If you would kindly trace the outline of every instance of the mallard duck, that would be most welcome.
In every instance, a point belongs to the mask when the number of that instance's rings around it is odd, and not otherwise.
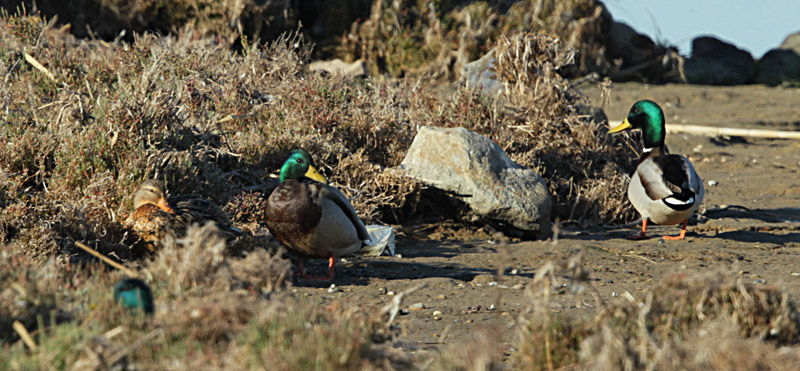
[[[681,232],[679,236],[663,236],[664,239],[673,240],[684,239],[688,220],[701,204],[704,194],[704,188],[701,179],[688,159],[680,154],[669,154],[664,142],[666,133],[664,112],[655,102],[648,100],[640,100],[633,105],[623,123],[608,132],[615,133],[630,129],[638,129],[642,131],[644,150],[629,183],[627,197],[642,217],[642,234],[632,236],[631,239],[645,239],[648,220],[661,225],[683,224]]]
[[[166,197],[164,187],[164,183],[158,180],[151,179],[143,181],[134,194],[134,210],[124,223],[146,242],[149,251],[154,252],[163,246],[163,240],[169,235],[177,239],[185,234],[186,228],[194,223],[202,225],[208,222],[214,222],[230,243],[242,233],[239,229],[232,226],[228,215],[217,205],[196,195],[178,195]]]
[[[298,253],[298,274],[304,278],[330,280],[334,278],[334,261],[336,257],[352,253],[360,249],[365,241],[369,239],[366,227],[357,215],[349,200],[337,189],[327,184],[327,180],[319,173],[313,163],[310,155],[305,150],[294,150],[282,166],[280,173],[280,184],[269,196],[266,209],[267,225],[273,236],[281,243]],[[302,267],[303,257],[329,259],[328,273],[327,277],[311,277],[306,275]]]
[[[142,310],[147,314],[152,314],[154,311],[154,302],[151,290],[146,283],[138,279],[130,278],[119,281],[113,286],[114,300],[124,307],[136,310]]]

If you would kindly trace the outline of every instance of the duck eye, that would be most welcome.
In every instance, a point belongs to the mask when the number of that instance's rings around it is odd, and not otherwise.
[[[304,162],[304,160],[302,159],[296,159],[296,162],[300,164],[303,164]]]

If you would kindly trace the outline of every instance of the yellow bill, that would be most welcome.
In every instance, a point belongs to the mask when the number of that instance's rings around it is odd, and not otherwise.
[[[620,125],[608,131],[609,134],[620,132],[623,131],[632,127],[627,118],[620,124]]]
[[[309,167],[304,176],[308,178],[324,184],[328,184],[328,183],[327,179],[318,172],[318,171],[313,165],[309,165]]]

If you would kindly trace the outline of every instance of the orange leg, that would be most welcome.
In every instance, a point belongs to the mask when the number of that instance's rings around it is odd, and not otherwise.
[[[642,240],[651,238],[652,237],[646,235],[646,230],[648,218],[644,218],[642,221],[642,229],[641,234],[627,237],[632,240]]]
[[[303,258],[300,256],[298,256],[298,274],[300,278],[308,279],[312,280],[331,281],[334,277],[334,266],[335,260],[333,255],[329,256],[328,276],[310,276],[306,274],[303,268],[302,262]]]
[[[681,233],[677,236],[663,236],[663,239],[668,240],[678,240],[683,239],[685,238],[687,223],[688,223],[688,219],[682,222],[683,225]]]

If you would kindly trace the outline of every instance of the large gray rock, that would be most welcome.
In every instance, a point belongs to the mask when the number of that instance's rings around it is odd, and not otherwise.
[[[790,49],[795,51],[800,56],[800,32],[796,32],[787,36],[785,40],[782,43],[779,48],[782,49]]]
[[[706,36],[695,38],[692,43],[692,56],[685,60],[684,71],[687,82],[693,84],[716,85],[739,85],[753,82],[758,72],[758,68],[751,54],[735,46],[712,37]]]
[[[550,226],[551,198],[544,180],[534,171],[519,165],[512,161],[494,141],[463,128],[422,127],[417,134],[401,165],[409,175],[422,180],[431,186],[457,194],[476,214],[514,227],[536,237],[545,237],[550,235],[551,230]]]
[[[772,49],[765,54],[758,62],[759,72],[755,82],[761,84],[776,85],[789,80],[800,81],[800,55],[792,49]]]

